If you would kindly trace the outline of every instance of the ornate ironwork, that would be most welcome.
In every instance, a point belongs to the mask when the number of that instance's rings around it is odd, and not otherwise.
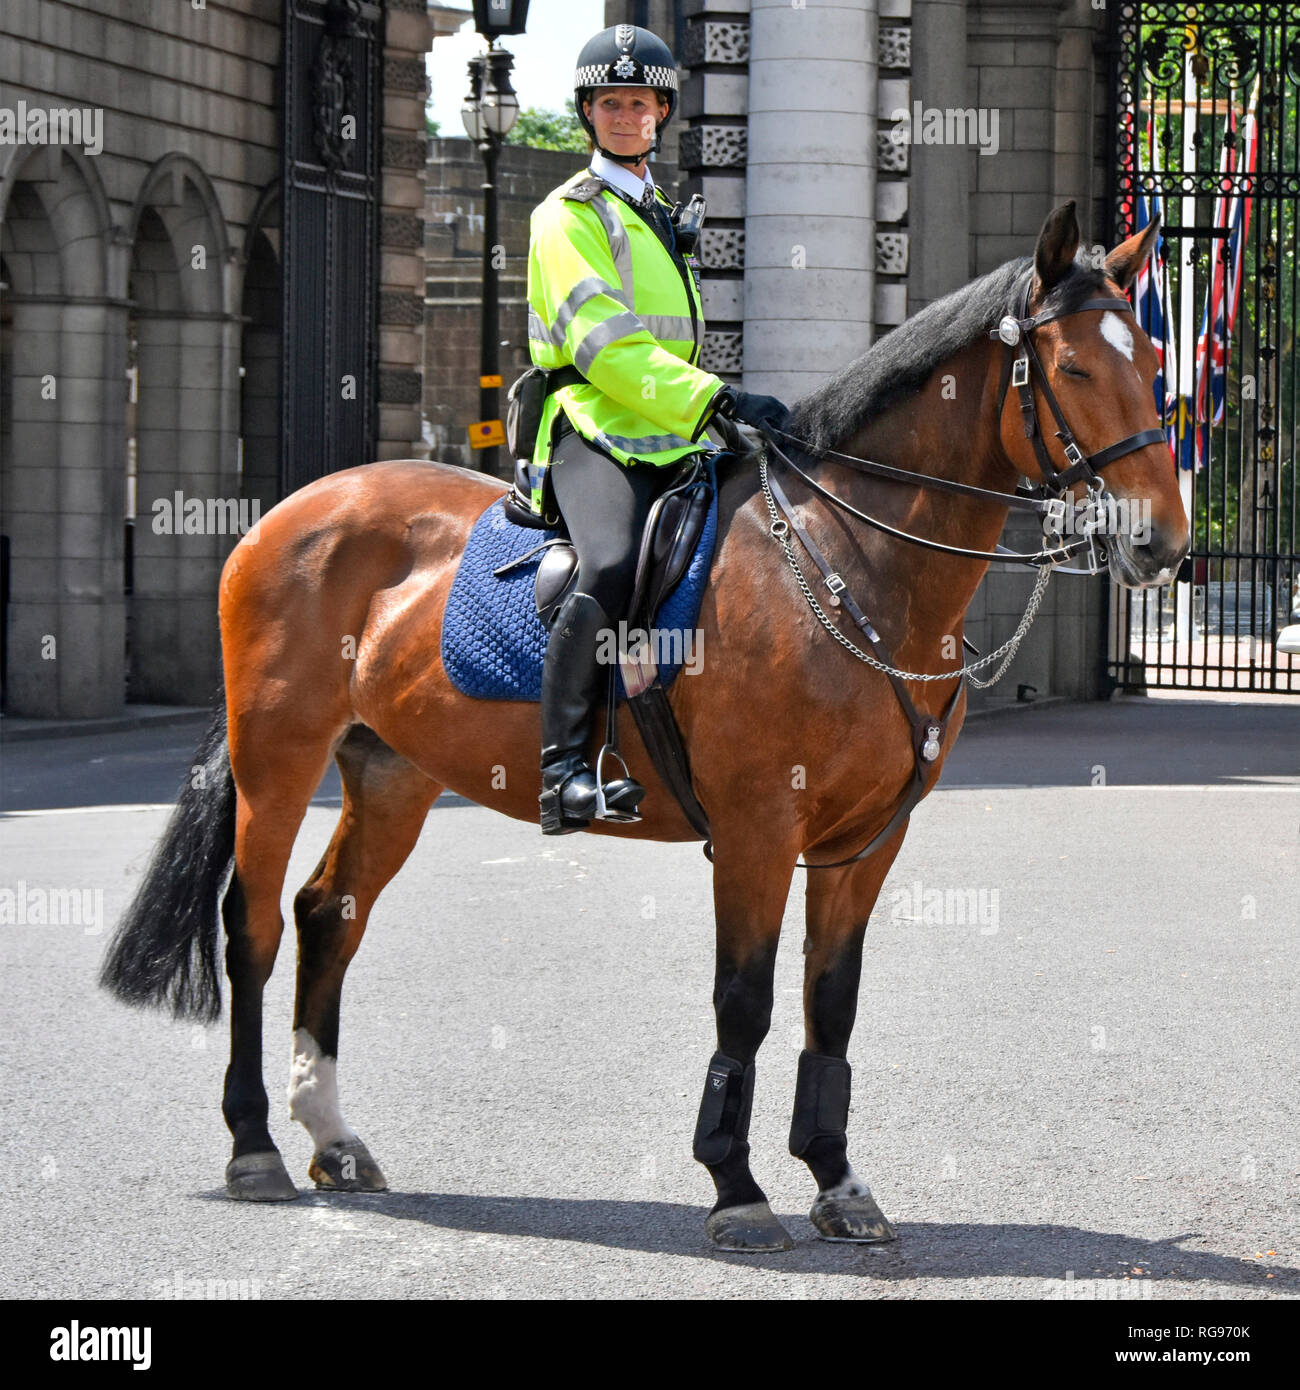
[[[370,461],[374,456],[377,389],[377,333],[383,37],[383,9],[367,0],[283,0],[282,112],[283,228],[282,487],[285,494],[331,471]]]
[[[336,170],[349,164],[356,138],[347,134],[346,120],[354,121],[357,102],[357,86],[346,39],[327,32],[321,36],[311,75],[314,144],[326,168]]]
[[[1159,198],[1164,206],[1164,313],[1175,329],[1177,356],[1167,355],[1170,418],[1182,449],[1199,435],[1199,467],[1180,473],[1192,517],[1192,552],[1181,583],[1142,593],[1115,590],[1110,616],[1108,674],[1121,685],[1300,692],[1300,659],[1277,652],[1276,637],[1300,599],[1300,497],[1297,493],[1297,431],[1300,397],[1298,229],[1300,222],[1300,14],[1283,0],[1236,3],[1173,3],[1169,0],[1126,0],[1110,9],[1112,136],[1110,182],[1113,241],[1132,234],[1139,197]],[[1223,407],[1217,420],[1210,392],[1200,397],[1198,360],[1210,361],[1214,341],[1204,328],[1211,278],[1229,240],[1225,213],[1239,197],[1251,217],[1242,252],[1237,310],[1223,365]],[[1246,115],[1257,90],[1257,152],[1254,168],[1244,167]]]

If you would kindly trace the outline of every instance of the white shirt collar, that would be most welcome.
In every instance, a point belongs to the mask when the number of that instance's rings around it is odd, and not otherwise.
[[[602,178],[636,202],[640,202],[647,187],[653,189],[655,185],[648,166],[643,180],[630,172],[626,166],[610,159],[597,149],[592,155],[589,166],[592,172]]]

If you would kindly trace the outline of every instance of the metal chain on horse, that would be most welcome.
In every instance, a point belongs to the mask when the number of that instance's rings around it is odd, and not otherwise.
[[[788,523],[784,532],[774,529],[781,521],[769,484],[767,452],[763,450],[759,456],[759,472],[763,493],[772,521],[769,531],[781,545],[799,586],[812,611],[836,641],[861,661],[885,674],[911,681],[926,682],[952,679],[964,675],[979,689],[991,688],[1003,677],[1036,616],[1052,574],[1051,566],[1041,566],[1024,614],[1016,630],[1008,641],[978,660],[953,670],[935,674],[909,672],[890,666],[860,649],[828,617],[809,586],[795,556],[788,535]],[[973,674],[1005,656],[1005,660],[991,678],[982,680]]]

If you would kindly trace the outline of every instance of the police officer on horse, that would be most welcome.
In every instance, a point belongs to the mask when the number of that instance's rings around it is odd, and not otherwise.
[[[579,560],[578,588],[564,599],[551,626],[542,679],[541,823],[544,834],[569,833],[597,818],[597,780],[585,752],[602,683],[596,655],[601,634],[622,616],[631,596],[640,536],[653,501],[674,481],[675,464],[713,446],[700,437],[714,416],[783,428],[789,413],[778,399],[735,390],[698,365],[705,330],[693,247],[703,200],[686,220],[656,186],[647,164],[678,104],[678,79],[672,53],[656,35],[635,25],[615,25],[596,35],[581,49],[574,78],[575,108],[593,147],[590,165],[547,196],[531,215],[528,281],[530,359],[548,374],[530,473],[533,510],[562,515]],[[645,788],[626,775],[603,783],[605,819],[634,821]]]

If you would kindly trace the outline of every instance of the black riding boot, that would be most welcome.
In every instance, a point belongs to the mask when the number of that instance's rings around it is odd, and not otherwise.
[[[595,661],[600,632],[612,624],[598,601],[590,595],[576,591],[564,599],[552,623],[543,668],[541,698],[542,731],[540,817],[543,834],[562,834],[585,827],[597,813],[597,783],[586,753],[591,720],[605,674]],[[621,778],[604,784],[606,809],[632,817],[645,790],[631,778]]]

